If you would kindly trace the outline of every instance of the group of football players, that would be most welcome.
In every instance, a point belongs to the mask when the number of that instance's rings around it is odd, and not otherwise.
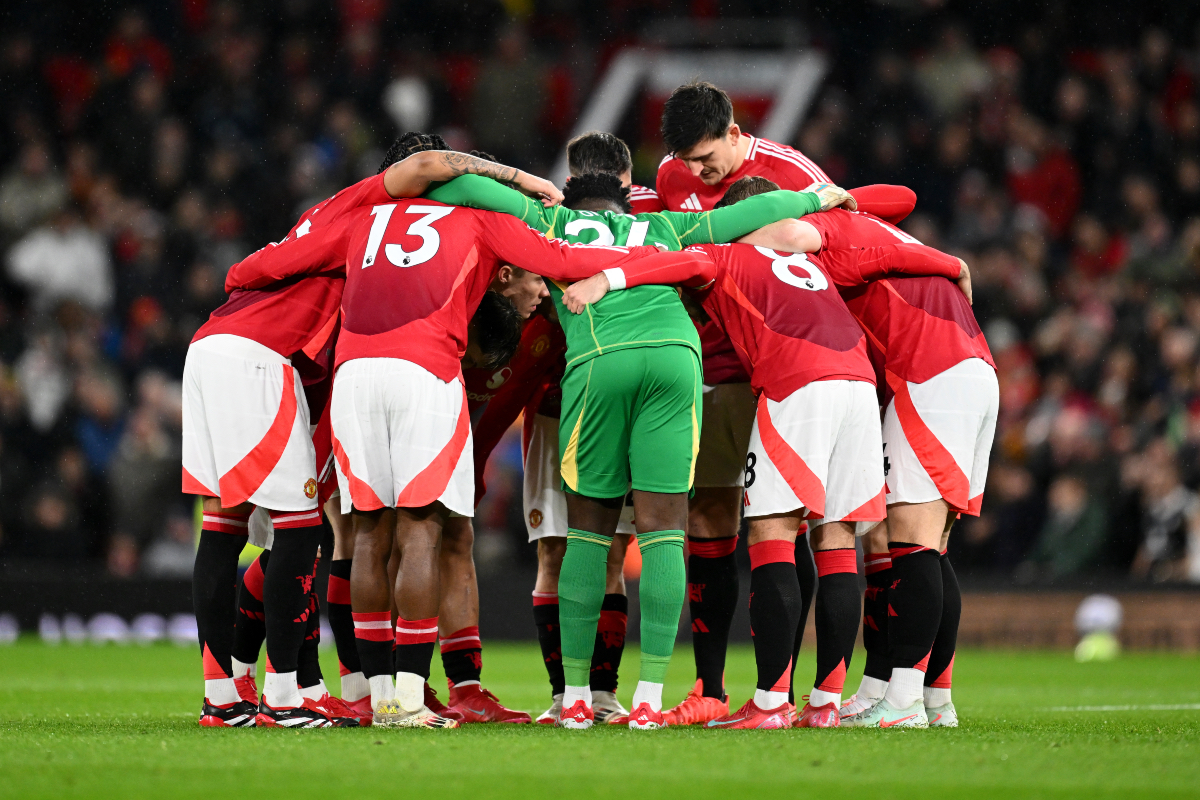
[[[230,268],[226,301],[196,334],[184,368],[183,489],[202,498],[204,512],[193,585],[205,681],[201,726],[454,728],[462,723],[530,723],[530,715],[508,709],[481,685],[482,657],[471,516],[484,491],[483,465],[505,431],[523,414],[524,513],[539,565],[531,602],[553,702],[535,721],[578,730],[606,722],[644,731],[674,725],[744,728],[957,726],[950,690],[961,597],[945,545],[953,521],[979,510],[999,402],[994,363],[971,309],[970,272],[963,261],[921,244],[895,226],[917,203],[906,187],[878,185],[843,191],[803,153],[740,131],[728,95],[708,82],[679,86],[664,106],[661,131],[669,154],[659,166],[656,191],[632,185],[630,150],[611,133],[585,133],[567,145],[571,176],[563,190],[480,153],[455,153],[436,135],[407,133],[394,143],[377,173],[306,211],[288,235]],[[734,549],[744,519],[751,567],[750,614],[758,676],[754,697],[732,712],[722,682],[728,637],[740,590]],[[640,555],[640,676],[628,711],[615,697],[628,610],[622,567],[633,536]],[[663,709],[662,690],[685,599],[690,608],[697,681],[682,704]],[[796,702],[794,668],[813,598],[818,668],[811,692]],[[329,695],[317,659],[320,608],[329,616],[341,669],[341,698]],[[861,617],[867,665],[857,694],[841,699]],[[450,689],[447,704],[427,682],[438,644]],[[238,581],[238,558],[248,540],[266,549]],[[320,557],[330,561],[324,601],[312,587]],[[862,537],[867,589],[860,591],[856,537]],[[260,698],[255,667],[265,640],[267,662]]]

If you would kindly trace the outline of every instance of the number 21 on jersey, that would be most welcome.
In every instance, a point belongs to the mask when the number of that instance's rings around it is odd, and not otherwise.
[[[439,233],[431,224],[450,214],[455,208],[443,206],[410,205],[404,210],[406,214],[423,215],[408,226],[406,234],[420,238],[422,243],[415,251],[407,251],[399,244],[389,243],[384,246],[384,256],[393,266],[405,268],[415,266],[430,260],[437,253],[441,242]],[[371,213],[374,218],[369,234],[362,265],[364,269],[373,266],[390,220],[397,204],[386,204],[373,207]]]

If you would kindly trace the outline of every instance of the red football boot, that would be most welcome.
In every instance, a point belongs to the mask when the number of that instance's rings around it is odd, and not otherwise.
[[[792,716],[795,707],[786,702],[774,709],[765,710],[758,707],[752,697],[742,708],[735,712],[720,718],[708,721],[706,727],[713,728],[740,729],[780,729],[792,727]]]
[[[360,699],[355,701],[341,701],[349,710],[351,715],[358,719],[361,727],[367,727],[371,726],[373,718],[373,712],[370,693]]]
[[[838,707],[832,702],[815,708],[806,702],[802,710],[795,720],[794,727],[801,728],[831,728],[840,726],[840,715]],[[807,695],[803,698],[807,701]]]
[[[250,703],[257,707],[259,700],[259,696],[255,678],[248,673],[240,677],[234,679],[235,688],[242,701]]]
[[[665,724],[669,726],[684,725],[695,725],[704,724],[711,720],[718,719],[729,715],[728,701],[704,696],[702,692],[702,682],[697,680],[695,686],[681,703],[663,713]]]
[[[424,686],[424,697],[425,707],[438,716],[443,716],[448,707],[439,700],[435,690],[426,682]]]
[[[352,720],[356,722],[359,727],[366,727],[371,725],[373,715],[370,710],[370,702],[369,695],[366,699],[365,707],[367,711],[364,719],[362,712],[362,700],[358,707],[350,704],[339,698],[326,693],[317,703],[318,707],[326,711],[328,716],[335,727],[347,727],[343,724],[339,724],[339,721]]]
[[[557,727],[580,730],[589,729],[594,725],[594,711],[583,699],[579,699],[569,708],[564,707],[557,723]]]
[[[463,723],[532,723],[529,713],[511,710],[503,706],[493,694],[478,684],[461,687],[450,687],[449,692],[450,706],[440,715]]]
[[[655,730],[665,727],[663,711],[653,711],[648,703],[641,703],[628,714],[628,727],[632,730]]]

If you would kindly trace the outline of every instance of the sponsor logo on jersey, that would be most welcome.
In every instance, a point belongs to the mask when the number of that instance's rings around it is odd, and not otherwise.
[[[681,203],[681,209],[685,211],[691,211],[698,212],[702,210],[701,204],[696,194],[693,193]]]

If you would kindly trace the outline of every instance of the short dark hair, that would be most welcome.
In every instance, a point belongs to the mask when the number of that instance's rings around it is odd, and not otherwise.
[[[395,139],[385,155],[377,172],[382,173],[392,165],[415,153],[432,150],[447,150],[451,149],[440,135],[417,132],[406,132]]]
[[[588,173],[567,179],[563,192],[564,196],[563,206],[573,209],[586,200],[600,200],[613,202],[626,213],[630,213],[631,207],[629,199],[630,188],[622,186],[620,179],[610,173]]]
[[[699,143],[724,136],[733,122],[733,109],[731,100],[725,92],[711,83],[703,81],[694,81],[676,88],[664,105],[662,116],[661,131],[664,143],[669,151],[673,153],[689,149]]]
[[[509,362],[515,354],[518,348],[523,328],[524,320],[509,298],[489,289],[484,294],[474,316],[471,321],[476,339],[484,358],[484,362],[481,366],[488,369],[498,368]]]
[[[740,179],[731,184],[719,201],[715,204],[714,208],[722,208],[734,204],[752,196],[781,189],[779,185],[761,176],[748,176]]]
[[[609,132],[591,131],[571,139],[566,148],[570,173],[575,176],[590,173],[605,173],[619,176],[632,169],[632,160],[630,150],[624,141]]]

